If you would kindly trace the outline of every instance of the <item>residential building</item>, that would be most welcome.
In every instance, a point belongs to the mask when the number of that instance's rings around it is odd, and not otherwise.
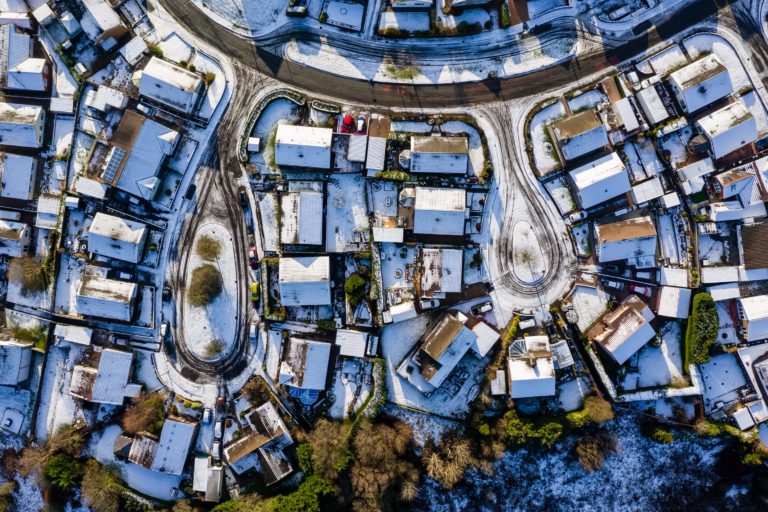
[[[74,365],[69,391],[70,395],[89,402],[116,405],[122,405],[126,396],[129,396],[128,383],[131,376],[133,365],[133,353],[109,348],[90,352],[86,360]]]
[[[705,136],[710,144],[710,151],[715,159],[721,158],[757,140],[757,126],[754,118],[741,101],[737,101],[714,112],[710,113],[698,120],[697,125],[699,129]]]
[[[201,495],[202,501],[215,503],[220,501],[224,477],[223,470],[224,466],[214,466],[211,456],[199,456],[194,459],[193,480],[192,487],[193,491]]]
[[[183,473],[188,454],[196,435],[198,424],[180,417],[169,416],[163,423],[159,441],[153,457],[151,470],[178,476]]]
[[[631,191],[631,187],[625,166],[618,154],[614,152],[579,167],[570,172],[569,177],[574,185],[576,194],[583,209],[587,209]]]
[[[412,190],[414,195],[413,206],[413,234],[430,235],[463,236],[466,214],[466,191],[462,189],[457,189],[426,187],[416,187],[412,189],[406,189],[402,191]]]
[[[0,339],[0,385],[7,386],[16,386],[24,382],[29,378],[32,362],[32,349],[33,343],[9,338]]]
[[[685,194],[689,195],[694,194],[703,190],[705,183],[703,178],[713,173],[716,169],[711,158],[707,157],[703,159],[696,161],[678,169],[677,171],[683,181],[682,187]]]
[[[468,166],[469,156],[468,141],[466,137],[430,136],[411,136],[410,171],[415,173],[455,174],[466,175]]]
[[[0,198],[23,200],[33,200],[37,174],[37,159],[30,156],[19,155],[10,153],[0,152]]]
[[[328,372],[331,361],[331,344],[326,342],[304,339],[296,337],[290,337],[284,350],[279,372],[279,384],[288,387],[290,395],[309,404],[316,402],[320,392],[326,390]]]
[[[435,248],[422,248],[418,253],[416,264],[419,278],[418,284],[418,297],[443,298],[449,293],[461,293],[463,281],[463,250],[459,249]]]
[[[748,342],[752,342],[765,339],[768,339],[768,295],[759,295],[740,299],[740,307],[743,317],[741,326],[744,339]]]
[[[142,257],[148,231],[145,225],[140,223],[103,213],[98,211],[93,220],[88,231],[88,250],[94,255],[135,263],[139,263]]]
[[[632,186],[631,194],[634,204],[639,205],[643,205],[655,199],[661,198],[664,194],[663,186],[659,177],[655,176],[652,178]]]
[[[129,30],[121,21],[119,17],[110,4],[105,0],[81,0],[88,14],[93,20],[99,32],[99,36],[95,42],[100,45],[106,50],[113,48],[122,37],[129,34]]]
[[[125,109],[128,103],[128,98],[125,93],[104,85],[100,85],[95,89],[89,89],[85,97],[85,105],[102,113],[106,113],[112,110],[121,111]]]
[[[670,115],[659,94],[655,86],[652,85],[640,91],[635,95],[645,115],[649,125],[654,126],[668,119]]]
[[[91,344],[93,333],[93,329],[86,327],[80,326],[59,324],[57,323],[54,330],[54,334],[57,344],[63,342],[87,346]]]
[[[81,279],[76,298],[77,314],[84,316],[89,316],[124,321],[128,323],[131,319],[138,288],[136,283],[115,280],[86,274]]]
[[[48,62],[43,58],[34,58],[32,41],[31,36],[18,30],[14,24],[2,24],[0,28],[0,88],[12,91],[39,93],[47,91],[50,85],[51,72]]]
[[[278,287],[280,294],[280,305],[285,306],[314,306],[331,304],[330,267],[330,260],[328,256],[291,257],[280,258]]]
[[[61,203],[61,197],[50,195],[40,195],[37,200],[37,209],[35,222],[35,226],[42,229],[55,230],[58,226]]]
[[[398,10],[400,9],[404,10],[419,9],[430,9],[434,3],[434,0],[390,0],[390,4],[392,9]]]
[[[687,319],[689,315],[692,290],[688,288],[683,288],[668,286],[663,286],[658,289],[656,297],[656,312],[658,316],[662,317],[682,319]]]
[[[751,270],[768,269],[768,223],[759,223],[761,224],[742,225],[738,227],[740,255],[741,263],[747,271]]]
[[[554,123],[550,127],[555,141],[564,160],[573,160],[609,146],[607,131],[601,120],[597,116],[594,110],[589,109],[577,114],[572,115]]]
[[[127,61],[130,66],[135,66],[147,51],[149,47],[141,36],[138,35],[134,37],[119,50],[120,55]]]
[[[618,125],[627,133],[631,133],[640,128],[640,123],[632,103],[631,97],[626,97],[620,99],[613,103],[613,112],[617,117]]]
[[[156,57],[152,57],[144,69],[136,73],[133,81],[138,81],[139,94],[147,99],[165,106],[179,113],[189,115],[193,113],[203,88],[203,82],[200,76],[181,67]]]
[[[366,332],[348,329],[337,329],[336,332],[335,344],[339,349],[339,356],[362,358],[365,357],[370,335]]]
[[[602,224],[595,224],[596,255],[600,263],[622,260],[626,260],[627,264],[642,267],[654,266],[657,246],[657,232],[652,219],[648,215],[635,218]]]
[[[40,148],[43,141],[45,118],[45,112],[43,107],[10,103],[0,103],[0,145],[24,148]]]
[[[690,64],[670,74],[669,79],[669,84],[680,105],[686,113],[693,113],[733,93],[733,88],[728,70],[720,61],[715,53],[710,53]]]
[[[765,201],[768,200],[768,195],[764,190],[762,182],[756,175],[756,171],[747,165],[717,174],[712,181],[713,186],[721,201],[713,202],[708,205],[711,220],[715,222],[747,219],[748,218],[763,218],[766,214]]]
[[[630,295],[619,306],[616,310],[606,313],[590,331],[592,340],[619,365],[623,364],[650,340],[657,336],[650,322],[654,319],[654,315],[648,307],[636,295]]]
[[[280,199],[281,217],[280,242],[284,245],[306,245],[319,246],[323,245],[324,225],[324,195],[322,182],[314,182],[292,181],[288,192],[283,194]]]
[[[28,252],[30,244],[31,232],[29,225],[20,222],[0,220],[0,255],[13,258],[25,256]]]
[[[547,336],[528,336],[513,341],[510,346],[507,362],[508,377],[507,388],[512,399],[552,396],[556,394],[556,379],[549,339]]]
[[[383,319],[385,323],[396,323],[414,318],[418,316],[418,314],[415,308],[414,302],[408,301],[391,306],[390,308],[382,313]]]
[[[299,167],[321,169],[331,169],[331,154],[333,131],[329,128],[320,128],[282,124],[277,129],[275,144],[275,163],[279,166]]]

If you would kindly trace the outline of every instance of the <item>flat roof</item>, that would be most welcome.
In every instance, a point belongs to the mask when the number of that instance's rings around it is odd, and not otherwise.
[[[732,129],[737,127],[753,118],[752,114],[748,111],[741,101],[737,101],[726,106],[699,119],[698,123],[701,129],[711,138],[716,137]]]
[[[305,146],[311,146],[325,148],[330,148],[332,143],[333,130],[329,128],[322,128],[302,126],[286,124],[279,124],[277,130],[275,143],[279,144]]]
[[[578,113],[567,117],[559,121],[554,122],[551,126],[559,140],[566,140],[577,135],[585,133],[602,125],[602,123],[592,108]]]
[[[89,233],[98,235],[115,240],[130,244],[136,245],[143,241],[146,231],[146,227],[144,224],[107,214],[99,211],[95,216],[89,229]]]
[[[417,136],[415,135],[411,137],[411,149],[412,153],[427,153],[450,154],[468,154],[468,141],[467,137],[455,136]]]
[[[746,298],[741,298],[741,303],[746,319],[750,321],[768,319],[768,295],[760,295]]]
[[[414,206],[416,210],[425,210],[455,212],[463,212],[466,208],[466,191],[463,189],[457,189],[430,187],[415,187],[415,202]]]

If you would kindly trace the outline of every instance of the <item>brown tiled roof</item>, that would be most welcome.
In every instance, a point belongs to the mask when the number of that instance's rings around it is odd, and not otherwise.
[[[436,361],[438,361],[445,350],[450,346],[464,326],[464,325],[451,314],[446,314],[438,323],[427,335],[424,340],[423,351]]]
[[[585,133],[601,125],[601,122],[591,108],[579,113],[565,118],[552,124],[552,129],[557,133],[557,137],[561,140],[568,139],[580,134]]]
[[[768,268],[768,223],[764,223],[747,226],[743,226],[741,232],[743,256],[744,258],[744,265],[747,270],[754,269],[763,269]]]
[[[656,235],[656,229],[650,217],[641,217],[630,219],[616,222],[598,225],[597,229],[599,241],[604,242],[613,242],[648,237]]]

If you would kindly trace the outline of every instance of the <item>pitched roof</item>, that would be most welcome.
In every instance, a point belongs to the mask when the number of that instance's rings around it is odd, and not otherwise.
[[[330,361],[331,347],[330,343],[291,337],[287,346],[280,369],[280,383],[302,389],[325,390],[328,370]]]
[[[188,421],[184,419],[175,417],[168,417],[163,424],[162,430],[151,468],[153,470],[175,475],[182,475],[184,467],[190,447],[194,439],[197,427],[197,423]]]
[[[657,233],[652,219],[647,216],[632,219],[597,225],[596,228],[598,235],[598,240],[602,243],[607,243],[656,236]]]
[[[743,255],[743,264],[747,270],[768,268],[768,223],[761,223],[763,224],[745,225],[741,226],[741,243]]]

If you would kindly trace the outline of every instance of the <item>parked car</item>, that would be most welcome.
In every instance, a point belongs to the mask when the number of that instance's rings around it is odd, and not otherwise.
[[[532,317],[521,317],[521,319],[518,325],[518,330],[520,331],[528,329],[530,329],[536,326],[536,322],[534,318]]]
[[[254,271],[256,269],[258,264],[258,260],[256,250],[253,246],[249,250],[248,254],[249,264]]]
[[[185,199],[190,200],[194,197],[197,188],[195,184],[191,184],[188,188],[185,195]]]
[[[586,211],[578,211],[580,212],[575,212],[569,215],[566,221],[568,225],[569,224],[573,224],[577,223],[586,219],[588,215]]]
[[[617,290],[623,290],[625,287],[625,283],[619,281],[609,280],[605,280],[604,283],[605,286],[616,289]]]
[[[357,119],[357,133],[364,133],[365,126],[366,120],[365,116],[361,115],[359,115]]]
[[[248,200],[244,191],[239,192],[239,198],[241,207],[243,210],[247,210],[249,208],[249,204]]]
[[[477,316],[484,314],[493,310],[493,306],[491,301],[487,301],[474,305],[471,309],[472,313]]]
[[[622,272],[622,268],[618,265],[614,264],[606,264],[602,266],[603,270],[609,272],[619,274]]]
[[[259,289],[259,283],[252,283],[251,286],[251,299],[254,304],[258,304],[260,298]]]
[[[642,295],[648,297],[650,297],[652,293],[652,289],[648,286],[630,285],[629,290],[634,293]]]
[[[340,128],[341,133],[350,133],[352,129],[354,124],[354,120],[353,116],[348,114],[344,118],[342,124]]]
[[[255,322],[251,322],[250,325],[249,333],[249,337],[252,339],[256,339],[257,335],[257,323]]]
[[[155,110],[151,107],[143,103],[138,103],[137,107],[137,111],[138,110],[144,114],[149,117],[151,117],[154,111]]]
[[[168,322],[164,322],[160,325],[158,333],[159,341],[164,341],[167,335],[168,329]]]
[[[220,460],[221,446],[221,442],[217,440],[212,443],[211,453],[213,460],[217,461]]]
[[[212,416],[212,412],[211,408],[207,407],[206,407],[203,412],[202,420],[204,424],[209,424],[211,421]]]
[[[433,309],[439,307],[440,303],[440,299],[422,299],[419,301],[419,305],[422,310]]]
[[[215,424],[214,427],[214,438],[217,439],[221,439],[223,434],[223,429],[222,420],[218,419]]]

